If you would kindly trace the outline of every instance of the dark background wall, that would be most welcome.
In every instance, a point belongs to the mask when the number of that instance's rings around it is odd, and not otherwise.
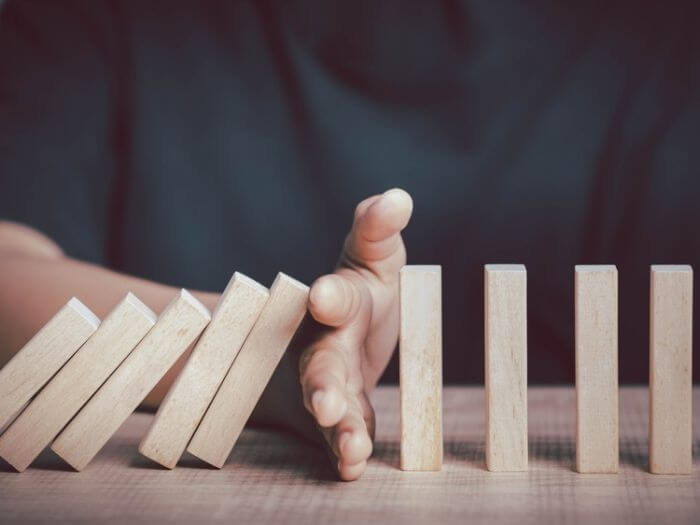
[[[194,288],[221,289],[235,269],[268,284],[280,269],[308,282],[333,268],[357,201],[393,186],[403,187],[415,197],[415,215],[405,234],[410,263],[443,264],[446,382],[483,380],[482,264],[517,261],[529,267],[529,375],[532,382],[573,381],[573,266],[578,263],[613,263],[620,269],[620,371],[623,382],[644,382],[648,375],[648,268],[651,263],[685,263],[700,267],[699,152],[700,123],[698,9],[695,2],[326,2],[311,0],[291,2],[36,2],[7,2],[0,14],[0,216],[32,224],[55,238],[71,255],[156,280]],[[396,380],[396,363],[392,361],[385,378]]]

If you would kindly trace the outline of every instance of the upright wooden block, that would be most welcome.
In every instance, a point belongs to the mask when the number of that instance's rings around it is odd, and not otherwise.
[[[581,473],[617,473],[619,466],[618,370],[618,269],[612,265],[578,265],[575,270],[575,342],[577,418],[576,433],[576,470]]]
[[[161,404],[148,433],[141,442],[139,450],[143,455],[168,468],[174,468],[193,434],[261,311],[269,295],[268,290],[256,282],[240,273],[235,273],[222,295],[212,316],[212,320],[200,338],[184,368]]]
[[[443,456],[442,420],[442,345],[441,266],[404,266],[400,272],[400,335],[399,344],[401,427],[400,454],[400,469],[410,471],[441,471]]]
[[[270,289],[270,296],[234,362],[227,374],[187,448],[189,453],[220,469],[226,460],[279,362],[306,313],[309,287],[280,272]]]
[[[51,447],[57,454],[78,471],[83,469],[171,367],[179,357],[204,329],[210,319],[209,311],[186,290],[181,290],[162,313],[153,327],[116,370],[54,441]]]
[[[522,471],[528,468],[527,404],[527,301],[526,270],[523,265],[488,264],[484,270],[485,295],[485,345],[486,465],[489,471]]]
[[[95,331],[100,323],[99,319],[82,303],[76,298],[71,298],[17,353],[0,371],[0,428],[4,427],[10,420],[66,362]]]
[[[26,468],[62,429],[144,336],[156,322],[156,315],[130,292],[110,313],[102,322],[97,330],[40,392],[0,438],[0,456],[20,472]]]
[[[692,347],[693,269],[688,265],[653,265],[651,269],[650,282],[650,393],[649,462],[650,472],[658,474],[690,474],[692,469]]]

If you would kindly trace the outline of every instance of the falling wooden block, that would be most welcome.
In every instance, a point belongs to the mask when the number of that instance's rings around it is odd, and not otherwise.
[[[692,333],[693,269],[688,265],[655,265],[651,267],[650,284],[650,398],[649,461],[650,472],[658,474],[690,474],[692,469]]]
[[[139,449],[141,454],[168,468],[174,468],[193,434],[261,311],[269,295],[268,290],[253,280],[239,273],[235,273],[222,295],[212,316],[212,320],[202,334],[185,366],[161,404],[148,433],[141,442]]]
[[[188,452],[219,469],[223,466],[233,447],[291,340],[304,317],[307,305],[308,287],[280,272],[270,289],[270,295],[261,313],[227,374],[187,448]]]
[[[102,322],[97,330],[40,392],[0,438],[0,455],[18,471],[24,471],[38,455],[63,428],[151,328],[156,321],[156,315],[130,292],[110,313]]]
[[[412,471],[441,471],[443,456],[442,421],[442,323],[441,300],[441,266],[403,266],[400,272],[400,335],[399,344],[401,427],[400,454],[400,469]]]
[[[153,327],[116,370],[54,441],[51,448],[76,470],[80,471],[87,465],[119,427],[138,406],[209,322],[210,315],[207,309],[186,290],[181,290],[164,310]]]
[[[484,267],[485,299],[485,385],[486,417],[486,465],[489,471],[527,471],[528,463],[527,408],[527,355],[526,270],[523,265],[511,265],[489,264]]]
[[[4,427],[17,413],[66,362],[95,331],[100,323],[99,319],[82,303],[76,298],[71,298],[17,353],[0,371],[0,428]]]
[[[576,470],[581,473],[617,473],[619,465],[618,372],[618,270],[614,265],[577,265],[575,271],[575,342],[577,419],[576,432]]]

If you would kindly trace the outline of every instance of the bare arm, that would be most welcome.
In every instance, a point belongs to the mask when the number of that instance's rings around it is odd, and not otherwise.
[[[46,236],[31,228],[16,223],[0,221],[0,366],[4,365],[23,345],[70,297],[75,296],[85,303],[98,317],[103,318],[129,290],[157,313],[161,312],[176,293],[176,288],[112,271],[96,265],[83,262],[65,256],[59,246]],[[146,406],[157,406],[186,359],[188,351],[169,372],[145,400]],[[193,292],[196,297],[211,310],[216,304],[219,294],[203,292]]]
[[[391,356],[398,338],[398,272],[407,259],[401,232],[410,219],[413,204],[409,195],[402,190],[394,189],[361,201],[356,208],[353,226],[346,239],[339,266],[334,273],[320,277],[312,285],[309,298],[309,309],[313,319],[300,332],[291,352],[286,353],[269,382],[252,416],[256,423],[287,426],[310,438],[319,438],[313,423],[318,426],[341,480],[357,479],[364,470],[371,453],[375,422],[369,396]],[[0,222],[0,365],[8,360],[54,312],[73,295],[82,300],[101,318],[130,290],[156,312],[161,312],[176,292],[172,287],[121,274],[65,256],[57,245],[39,232],[17,224]],[[147,406],[157,406],[184,364],[187,352],[144,401]],[[210,310],[215,306],[218,294],[194,292]]]

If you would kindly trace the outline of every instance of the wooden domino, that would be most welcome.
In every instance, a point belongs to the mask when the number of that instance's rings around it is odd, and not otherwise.
[[[0,371],[0,428],[4,427],[67,361],[98,328],[100,321],[85,305],[76,298],[71,298],[14,356]]]
[[[223,466],[273,373],[306,313],[309,287],[280,272],[270,289],[270,296],[234,362],[227,374],[187,448],[188,452],[209,464],[219,468]]]
[[[618,276],[617,267],[610,265],[578,265],[575,269],[575,353],[576,397],[576,470],[581,473],[618,473],[619,464],[618,381]]]
[[[183,288],[164,310],[153,327],[116,370],[54,441],[50,448],[76,470],[81,471],[91,460],[125,420],[138,406],[152,389],[202,331],[210,320],[210,312],[195,298]]]
[[[650,472],[657,474],[690,474],[692,469],[692,328],[693,272],[691,266],[677,265],[653,265],[650,274],[650,373],[649,464]]]
[[[0,456],[21,473],[48,446],[76,470],[83,469],[182,355],[196,341],[192,353],[167,394],[139,446],[141,454],[172,470],[185,450],[213,467],[222,468],[306,313],[309,287],[280,272],[269,290],[247,277],[235,272],[212,314],[186,290],[181,290],[158,317],[130,293],[101,321],[75,297],[66,303],[0,371],[0,430]],[[617,473],[619,469],[618,302],[618,271],[614,265],[577,265],[575,271],[576,470],[581,473]],[[650,300],[649,471],[658,474],[690,474],[692,470],[692,369],[693,269],[682,265],[654,265],[650,273]],[[518,472],[528,469],[527,350],[527,273],[524,265],[490,264],[484,265],[485,459],[488,471]],[[442,287],[440,266],[403,266],[399,275],[400,469],[408,471],[440,471],[443,463],[442,392]]]
[[[23,471],[63,428],[157,321],[155,314],[130,292],[110,313],[102,322],[97,330],[35,398],[0,438],[0,455],[18,471]]]
[[[527,407],[527,357],[526,270],[523,265],[488,264],[484,269],[485,352],[486,454],[486,465],[489,471],[527,471],[528,463]]]
[[[187,445],[194,432],[262,309],[269,295],[266,288],[242,274],[236,272],[225,289],[212,315],[212,320],[202,334],[185,366],[161,404],[147,434],[141,442],[139,448],[140,453],[167,468],[174,468]]]
[[[400,272],[400,337],[399,341],[400,393],[400,469],[414,471],[438,471],[442,468],[443,454],[442,423],[442,324],[441,301],[441,266],[404,266]]]

